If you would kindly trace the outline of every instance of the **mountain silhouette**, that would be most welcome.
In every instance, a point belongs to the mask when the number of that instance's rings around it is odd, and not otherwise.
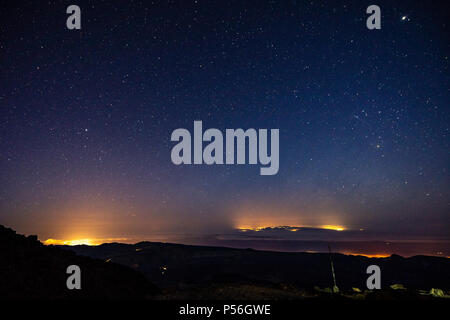
[[[113,262],[131,267],[143,273],[149,279],[168,293],[177,298],[228,298],[271,299],[298,298],[302,293],[311,292],[317,293],[317,288],[331,288],[333,284],[328,253],[280,252],[205,246],[199,246],[151,242],[143,242],[135,244],[108,243],[97,246],[74,246],[69,248],[79,254]],[[366,290],[366,281],[369,276],[366,272],[369,265],[376,265],[380,266],[382,288],[390,291],[392,285],[400,284],[411,291],[417,296],[419,291],[428,292],[433,288],[450,290],[450,259],[444,257],[422,256],[415,256],[407,258],[396,255],[384,258],[372,258],[332,253],[337,285],[342,292],[354,292],[352,288],[358,288],[362,291]],[[372,295],[391,294],[375,290]]]
[[[0,225],[0,297],[5,298],[74,299],[92,298],[101,299],[144,299],[159,293],[159,289],[140,273],[128,267],[113,263],[109,263],[93,258],[77,255],[75,252],[54,246],[46,246],[37,240],[37,236],[25,236],[17,234],[13,230]],[[65,273],[68,265],[78,265],[81,270],[81,290],[69,290],[66,285],[66,281],[70,274]]]
[[[110,243],[97,246],[46,246],[39,242],[36,236],[24,236],[0,225],[0,298],[89,299],[216,299],[281,299],[324,298],[330,297],[333,284],[328,253],[279,252],[206,246],[199,246],[152,242],[142,242],[135,244]],[[417,256],[406,258],[396,255],[385,258],[372,258],[332,253],[332,259],[340,298],[387,299],[427,299],[437,295],[449,296],[450,284],[450,259],[441,257]],[[381,268],[382,290],[366,290],[367,267],[374,264]],[[78,265],[81,270],[81,290],[69,290],[65,284],[69,275],[65,271],[69,265]]]

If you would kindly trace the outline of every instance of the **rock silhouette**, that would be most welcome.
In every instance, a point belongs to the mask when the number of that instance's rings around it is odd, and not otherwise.
[[[142,299],[150,297],[160,290],[140,273],[125,266],[106,262],[100,260],[78,255],[74,252],[53,246],[46,246],[39,242],[36,236],[25,236],[17,234],[13,230],[0,225],[0,298],[74,299],[92,298],[101,299]],[[78,265],[81,269],[81,290],[68,290],[66,284],[67,277],[66,270],[69,265]]]

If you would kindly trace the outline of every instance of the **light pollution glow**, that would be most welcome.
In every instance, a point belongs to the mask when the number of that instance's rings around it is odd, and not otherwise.
[[[283,226],[288,226],[286,230],[294,232],[304,228],[308,228],[339,231],[349,230],[348,224],[353,224],[348,221],[344,221],[342,212],[336,209],[324,208],[320,210],[316,210],[309,208],[292,208],[283,204],[267,204],[255,206],[254,203],[246,203],[235,209],[234,215],[232,221],[234,228],[241,231],[260,231],[267,228],[283,228]]]
[[[334,225],[323,225],[318,227],[314,226],[301,226],[289,227],[288,231],[295,232],[303,228],[309,228],[322,229],[327,230],[342,231],[346,230],[346,228],[342,226]],[[260,226],[256,227],[248,226],[238,226],[237,229],[244,232],[249,231],[256,231],[256,232],[269,228],[283,228],[283,226],[274,226],[269,225],[267,226]]]
[[[96,246],[105,243],[124,241],[128,241],[128,238],[110,238],[104,239],[86,238],[64,239],[56,239],[50,238],[44,241],[44,245],[65,245],[72,246],[81,245]],[[343,226],[331,225],[323,225],[318,227],[308,226],[301,226],[289,227],[288,230],[292,232],[296,232],[303,228],[312,228],[328,230],[341,231],[347,230]],[[241,226],[236,228],[238,230],[244,232],[250,231],[254,231],[258,232],[267,228],[286,228],[281,226],[265,226],[255,227],[245,226]]]
[[[87,238],[77,239],[64,240],[58,239],[51,239],[51,238],[44,241],[45,246],[46,245],[65,245],[72,246],[81,245],[96,246],[105,243],[124,241],[128,241],[128,238],[120,238],[98,239]]]
[[[343,251],[344,252],[339,252],[346,255],[361,256],[367,257],[370,258],[386,258],[391,256],[391,254],[383,253],[367,254],[356,252],[358,253],[353,252],[349,252]]]
[[[86,238],[86,239],[63,240],[57,239],[48,239],[44,241],[44,244],[49,245],[67,245],[71,246],[80,245],[86,245],[93,246],[101,244],[93,239]]]

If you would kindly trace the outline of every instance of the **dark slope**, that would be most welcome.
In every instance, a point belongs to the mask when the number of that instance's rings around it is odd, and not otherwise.
[[[157,284],[166,288],[219,283],[223,284],[290,285],[303,289],[310,289],[315,286],[324,287],[332,287],[332,281],[328,253],[296,253],[263,251],[200,246],[145,242],[133,245],[121,244],[104,244],[96,247],[80,246],[70,247],[79,254],[111,261],[132,267],[140,271]],[[432,288],[450,289],[450,259],[430,256],[418,256],[406,258],[396,255],[385,258],[369,258],[361,256],[351,256],[340,254],[333,254],[333,258],[338,287],[347,291],[353,287],[366,289],[367,267],[373,264],[380,266],[382,273],[381,279],[383,288],[387,288],[393,284],[403,284],[406,288],[430,290]]]
[[[37,240],[35,236],[26,237],[0,225],[0,298],[65,298],[133,299],[138,299],[147,297],[158,293],[159,289],[148,281],[143,275],[125,266],[106,262],[91,258],[77,255],[72,251],[52,246],[45,246]],[[65,269],[71,264],[78,265],[81,269],[81,290],[68,290],[66,286],[66,280],[68,276]]]

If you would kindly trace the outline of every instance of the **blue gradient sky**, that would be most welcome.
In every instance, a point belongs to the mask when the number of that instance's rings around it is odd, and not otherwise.
[[[0,74],[0,222],[21,232],[38,234],[41,239],[94,238],[150,238],[156,234],[228,234],[236,229],[288,225],[320,228],[325,225],[341,226],[348,230],[364,229],[369,239],[448,239],[450,223],[449,128],[449,81],[448,11],[445,6],[421,1],[378,1],[382,14],[382,30],[370,31],[366,28],[366,7],[371,4],[363,1],[288,1],[281,3],[254,1],[183,1],[150,3],[146,1],[77,1],[82,11],[82,31],[70,31],[65,28],[67,2],[18,1],[1,11],[0,53],[2,70]],[[280,132],[280,170],[276,176],[259,176],[259,165],[174,166],[170,159],[172,131],[177,128],[193,129],[193,120],[202,120],[204,128],[278,128]]]

